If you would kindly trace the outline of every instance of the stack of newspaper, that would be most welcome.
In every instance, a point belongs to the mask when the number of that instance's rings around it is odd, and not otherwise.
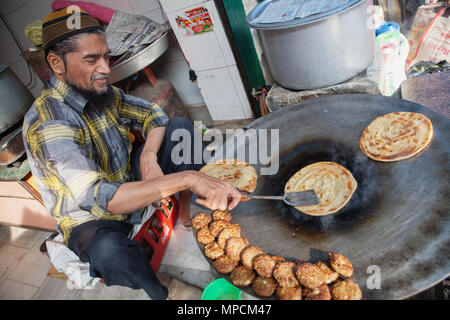
[[[116,10],[105,32],[108,45],[111,50],[111,56],[117,57],[120,56],[120,58],[114,62],[113,66],[131,57],[159,38],[164,33],[170,28],[167,24],[161,24],[146,17]]]

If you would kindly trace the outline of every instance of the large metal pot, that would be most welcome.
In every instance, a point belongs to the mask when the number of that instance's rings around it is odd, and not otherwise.
[[[349,6],[328,12],[285,22],[264,24],[251,22],[261,14],[270,1],[266,0],[253,9],[247,17],[247,23],[253,28],[257,30],[261,40],[265,58],[272,76],[277,83],[288,89],[301,90],[321,88],[343,82],[353,77],[368,67],[373,62],[375,46],[375,32],[370,26],[372,0],[363,0],[351,2]]]
[[[33,103],[34,99],[33,95],[31,93],[11,70],[8,65],[0,65],[0,134],[13,126],[23,119],[24,116]]]

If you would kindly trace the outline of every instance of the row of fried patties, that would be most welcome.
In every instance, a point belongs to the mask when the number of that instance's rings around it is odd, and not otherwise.
[[[213,266],[220,274],[230,274],[230,279],[235,286],[242,287],[252,286],[254,292],[259,296],[270,297],[275,293],[278,298],[284,300],[328,300],[332,299],[339,300],[358,300],[362,298],[362,293],[357,283],[349,279],[353,274],[353,266],[346,257],[338,253],[329,252],[328,264],[322,261],[314,263],[298,260],[291,262],[282,257],[266,254],[259,247],[250,245],[247,239],[241,236],[241,229],[239,225],[231,223],[232,215],[227,211],[216,210],[211,214],[204,212],[196,214],[192,220],[192,225],[197,231],[197,241],[204,245],[204,253],[206,257],[214,261]]]

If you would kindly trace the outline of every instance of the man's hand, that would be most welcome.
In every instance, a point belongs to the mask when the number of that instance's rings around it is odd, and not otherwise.
[[[191,191],[199,195],[201,197],[195,201],[198,203],[212,210],[231,210],[237,206],[241,198],[241,193],[228,182],[219,180],[200,173],[196,173],[191,186]],[[233,198],[229,204],[228,201],[229,197]]]

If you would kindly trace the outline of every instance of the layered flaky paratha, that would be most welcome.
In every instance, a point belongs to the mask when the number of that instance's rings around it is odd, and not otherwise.
[[[368,127],[364,130],[360,139],[360,148],[367,156],[375,160],[387,162],[400,160],[410,158],[426,148],[431,141],[433,134],[433,128],[430,120],[422,114],[409,112],[394,112],[379,117],[370,123]]]
[[[208,164],[204,166],[200,169],[200,173],[206,174],[207,175],[221,180],[230,182],[237,189],[246,191],[251,192],[256,188],[257,182],[257,174],[255,170],[251,165],[244,161],[233,159],[222,159]]]
[[[285,186],[285,192],[296,192],[308,190],[314,190],[320,200],[319,204],[308,206],[299,206],[294,208],[309,215],[319,216],[334,213],[340,210],[349,201],[357,187],[357,182],[352,175],[351,172],[344,167],[334,162],[317,162],[303,168],[293,175],[288,181]]]

